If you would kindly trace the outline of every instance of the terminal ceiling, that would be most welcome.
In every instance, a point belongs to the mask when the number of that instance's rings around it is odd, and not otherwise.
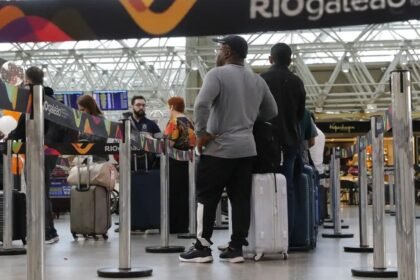
[[[420,101],[418,97],[420,89],[420,33],[420,21],[412,21],[383,24],[306,30],[287,32],[269,32],[243,35],[250,44],[247,64],[257,72],[263,71],[269,67],[268,59],[270,47],[277,42],[284,42],[290,44],[294,52],[291,68],[305,83],[307,94],[307,105],[311,110],[325,114],[363,112],[368,112],[386,109],[390,104],[389,75],[392,70],[400,68],[411,70],[413,86],[413,109],[420,109]],[[114,89],[128,89],[131,95],[140,93],[149,97],[151,106],[157,110],[164,109],[165,100],[170,96],[176,95],[186,96],[186,92],[199,90],[200,80],[210,68],[214,66],[215,56],[215,47],[208,38],[155,38],[153,39],[132,39],[113,41],[87,41],[56,43],[40,43],[0,44],[0,57],[21,66],[37,65],[43,68],[46,74],[46,83],[58,91]],[[193,74],[201,78],[191,83]]]

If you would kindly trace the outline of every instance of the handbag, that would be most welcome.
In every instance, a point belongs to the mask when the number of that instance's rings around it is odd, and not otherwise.
[[[110,192],[114,189],[116,181],[118,174],[118,172],[113,164],[109,162],[102,162],[100,163],[91,163],[86,165],[80,166],[78,165],[71,168],[68,176],[67,181],[70,185],[77,185],[75,186],[85,185],[89,186],[90,185],[101,186],[107,188]]]

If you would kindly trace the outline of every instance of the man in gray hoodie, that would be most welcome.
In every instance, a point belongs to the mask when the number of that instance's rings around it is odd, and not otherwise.
[[[253,135],[253,127],[257,117],[262,120],[269,120],[277,116],[277,105],[265,81],[244,66],[244,61],[247,55],[248,47],[247,43],[241,36],[229,36],[222,39],[213,40],[220,44],[217,57],[217,67],[211,70],[206,76],[201,90],[196,100],[194,108],[195,126],[197,137],[197,148],[201,154],[197,172],[197,239],[195,245],[187,252],[180,255],[180,260],[184,262],[212,262],[211,245],[211,239],[215,218],[216,208],[221,198],[222,192],[226,188],[232,207],[232,234],[228,249],[220,254],[220,259],[232,262],[244,262],[242,247],[248,245],[247,239],[250,222],[250,203],[252,184],[252,167],[253,159],[256,155],[256,147]]]

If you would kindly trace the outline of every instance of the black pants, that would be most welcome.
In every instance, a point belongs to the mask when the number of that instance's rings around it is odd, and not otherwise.
[[[227,159],[208,156],[201,156],[198,164],[197,175],[197,243],[207,247],[212,244],[211,240],[215,219],[216,209],[221,198],[224,188],[226,187],[228,196],[232,207],[232,232],[231,241],[229,245],[233,248],[240,248],[244,245],[248,245],[247,239],[250,223],[250,203],[252,184],[252,165],[253,157],[233,159]]]
[[[46,239],[49,239],[54,237],[57,236],[57,232],[54,226],[52,207],[52,204],[50,198],[50,184],[51,186],[50,177],[52,172],[56,165],[58,157],[54,156],[45,156],[45,167],[44,171],[45,179],[45,233]]]
[[[169,164],[169,168],[170,172],[169,176],[170,194],[170,233],[187,233],[189,225],[189,179],[188,162],[177,161],[171,158],[170,157]]]

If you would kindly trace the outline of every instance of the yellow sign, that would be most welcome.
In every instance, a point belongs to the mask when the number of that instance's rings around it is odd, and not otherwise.
[[[198,0],[175,0],[171,6],[163,12],[159,13],[153,12],[150,8],[155,0],[120,0],[121,3],[139,27],[150,34],[155,35],[162,35],[168,33],[178,26],[178,25],[184,18],[195,4]]]
[[[90,150],[94,145],[95,144],[89,143],[91,144],[87,144],[81,143],[83,144],[72,144],[72,145],[79,154],[83,155],[89,152]],[[86,147],[83,147],[84,146]]]

